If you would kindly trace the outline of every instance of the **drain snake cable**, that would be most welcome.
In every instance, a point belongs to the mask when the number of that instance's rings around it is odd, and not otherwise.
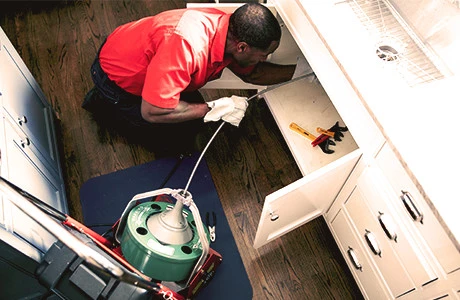
[[[270,86],[260,91],[247,99],[248,102],[253,99],[261,95],[278,88],[285,85],[292,83],[304,78],[311,76],[315,74],[316,73],[312,72],[307,74],[306,74],[290,80],[282,83]],[[188,181],[185,187],[184,192],[186,193],[193,177],[199,164],[208,148],[218,133],[226,122],[222,120],[222,122],[208,142],[197,161],[193,170],[192,171]]]

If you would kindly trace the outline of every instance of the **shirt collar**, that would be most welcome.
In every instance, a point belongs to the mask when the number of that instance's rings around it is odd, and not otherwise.
[[[227,35],[228,29],[229,21],[231,14],[224,14],[220,19],[218,23],[215,37],[212,43],[211,50],[211,63],[220,63],[224,61],[224,55]]]

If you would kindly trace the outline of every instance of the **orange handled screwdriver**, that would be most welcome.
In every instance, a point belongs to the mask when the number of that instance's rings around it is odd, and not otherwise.
[[[306,137],[312,141],[314,141],[316,138],[316,136],[315,136],[304,129],[300,127],[300,126],[293,122],[293,123],[290,124],[289,128],[294,131],[300,134],[305,137]]]

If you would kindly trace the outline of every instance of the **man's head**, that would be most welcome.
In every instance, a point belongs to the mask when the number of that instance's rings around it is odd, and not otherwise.
[[[245,66],[253,65],[261,61],[265,61],[268,55],[274,52],[278,48],[281,35],[281,28],[276,18],[269,9],[262,5],[257,3],[248,3],[238,8],[230,17],[228,33],[229,33],[230,40],[233,44],[232,53],[234,57],[240,65]]]

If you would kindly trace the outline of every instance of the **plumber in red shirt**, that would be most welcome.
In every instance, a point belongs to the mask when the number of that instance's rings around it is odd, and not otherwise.
[[[198,90],[210,81],[219,78],[224,68],[228,68],[245,82],[260,85],[270,85],[286,81],[312,71],[306,62],[295,65],[278,65],[266,62],[267,57],[278,48],[281,36],[280,26],[275,16],[263,5],[256,3],[249,3],[240,7],[230,15],[214,8],[179,9],[167,11],[119,26],[109,35],[99,51],[91,68],[91,74],[95,87],[88,92],[83,103],[82,107],[94,114],[103,114],[134,128],[145,127],[155,128],[155,124],[169,124],[186,123],[195,120],[213,121],[224,120],[238,127],[247,106],[247,98],[235,96],[222,98],[206,103]]]

